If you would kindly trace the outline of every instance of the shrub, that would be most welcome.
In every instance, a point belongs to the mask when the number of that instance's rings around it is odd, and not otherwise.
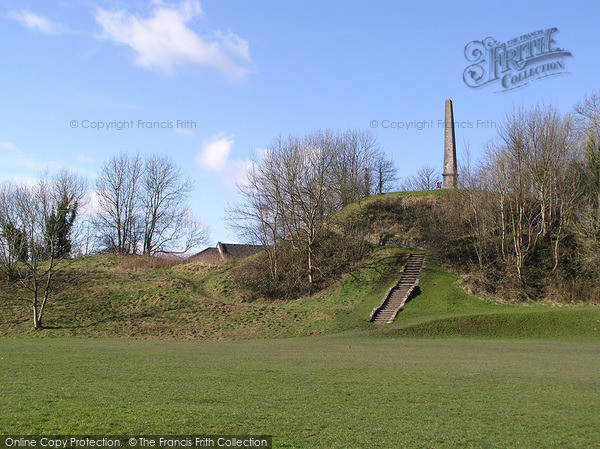
[[[232,280],[235,287],[243,296],[254,299],[260,297],[275,299],[289,300],[314,293],[326,287],[352,269],[355,264],[365,256],[369,246],[364,240],[330,231],[324,231],[325,233],[314,250],[314,262],[315,268],[314,282],[311,290],[307,282],[306,262],[304,258],[305,251],[300,248],[293,248],[291,242],[283,241],[277,245],[277,277],[272,276],[268,257],[265,251],[247,259],[233,268],[232,273]]]

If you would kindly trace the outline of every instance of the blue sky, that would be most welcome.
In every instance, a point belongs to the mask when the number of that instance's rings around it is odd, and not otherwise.
[[[0,99],[0,179],[30,180],[46,167],[51,170],[65,166],[81,171],[92,181],[103,161],[120,152],[168,153],[196,182],[192,203],[194,212],[211,228],[213,241],[238,241],[224,223],[224,205],[238,200],[235,185],[253,153],[258,155],[277,135],[302,134],[321,128],[344,130],[350,128],[371,129],[388,155],[396,161],[401,176],[411,176],[423,163],[442,167],[443,127],[438,126],[446,97],[454,100],[455,120],[474,123],[472,128],[457,128],[457,145],[469,142],[474,156],[478,157],[486,140],[495,134],[494,127],[476,125],[478,120],[499,123],[514,105],[552,104],[566,113],[587,94],[600,90],[600,70],[598,22],[600,6],[599,2],[491,2],[243,1],[50,1],[4,0],[0,5]],[[520,89],[502,92],[498,82],[474,89],[464,84],[463,73],[469,64],[463,52],[467,43],[491,36],[501,42],[555,26],[555,45],[573,53],[564,60],[566,74],[542,78]],[[390,129],[391,122],[433,121],[435,125],[421,129]],[[139,121],[172,123],[172,128],[143,128]],[[177,128],[177,120],[195,122],[195,128]],[[113,129],[97,129],[90,126],[112,122]],[[115,129],[117,122],[134,123],[126,129]]]

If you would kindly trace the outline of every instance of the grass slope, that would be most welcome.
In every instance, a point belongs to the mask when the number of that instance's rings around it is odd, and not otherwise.
[[[504,304],[470,295],[457,286],[458,277],[445,271],[431,259],[420,276],[420,293],[409,302],[393,324],[376,329],[367,320],[373,307],[378,305],[385,292],[399,277],[399,270],[406,252],[400,248],[380,247],[358,268],[339,282],[314,296],[286,302],[266,300],[245,301],[234,294],[228,278],[231,265],[212,268],[191,264],[162,268],[130,269],[128,260],[109,256],[69,261],[62,266],[60,276],[60,290],[48,305],[46,324],[48,328],[41,331],[31,331],[29,308],[13,301],[0,302],[0,335],[52,336],[157,338],[164,339],[236,339],[306,336],[360,331],[363,335],[424,337],[459,336],[522,338],[561,338],[600,339],[600,307],[555,307],[542,303]]]
[[[44,330],[32,332],[29,307],[11,300],[14,294],[0,286],[0,336],[26,335],[33,336],[123,337],[173,339],[238,339],[307,336],[361,331],[364,335],[423,337],[470,336],[492,338],[557,338],[598,339],[600,335],[600,306],[556,307],[541,303],[504,304],[470,295],[457,286],[459,278],[447,272],[430,258],[420,277],[420,293],[409,302],[393,324],[376,329],[367,320],[373,307],[377,306],[388,288],[396,282],[407,250],[396,247],[379,247],[342,279],[314,296],[290,301],[246,300],[235,293],[228,276],[235,261],[219,267],[206,267],[197,262],[161,268],[146,267],[134,258],[106,256],[65,261],[58,270],[56,289],[47,308]],[[401,233],[412,221],[396,203],[417,204],[425,207],[449,192],[438,190],[426,192],[398,192],[374,196],[348,206],[333,217],[332,221],[339,223],[345,220],[364,219],[363,226],[370,226],[374,236],[392,230]]]
[[[411,198],[443,197],[449,193],[447,190],[440,189],[436,190],[412,191],[401,191],[378,194],[365,198],[359,202],[352,203],[343,208],[342,210],[336,213],[332,217],[334,221],[341,221],[351,213],[364,206],[381,201],[391,200],[399,198]]]
[[[598,447],[600,388],[600,354],[597,344],[582,342],[452,339],[387,339],[351,336],[235,341],[162,341],[55,339],[0,339],[0,434],[148,434],[223,433],[274,434],[276,447],[311,448],[408,447],[412,448],[463,447],[538,447],[585,448]]]
[[[66,261],[61,267],[59,289],[48,305],[44,330],[32,332],[29,311],[25,304],[6,300],[0,302],[0,335],[119,337],[176,339],[232,339],[284,337],[333,333],[356,328],[369,328],[367,320],[371,308],[378,303],[390,284],[397,278],[404,251],[397,248],[380,248],[356,270],[342,281],[312,297],[289,301],[256,300],[247,302],[234,293],[228,277],[231,265],[210,268],[194,263],[162,268],[131,269],[129,260],[111,256]]]
[[[420,277],[420,289],[393,324],[375,328],[366,318],[397,279],[406,250],[383,246],[338,283],[312,297],[289,301],[246,301],[236,295],[228,279],[231,264],[211,269],[193,263],[171,267],[135,269],[131,260],[107,256],[66,262],[60,269],[58,290],[48,309],[45,331],[30,332],[29,310],[12,301],[0,301],[0,434],[273,434],[276,447],[304,448],[475,447],[598,447],[600,384],[600,307],[558,307],[540,303],[506,304],[470,295],[457,286],[459,279],[430,259]],[[157,339],[194,339],[231,341],[162,341]],[[313,338],[276,338],[306,336]]]
[[[462,336],[496,338],[568,338],[600,340],[600,306],[577,306],[559,307],[545,303],[533,302],[513,304],[502,303],[468,294],[457,286],[460,278],[444,270],[434,261],[429,260],[420,276],[419,291],[399,314],[394,323],[381,329],[382,334],[388,336],[435,337],[455,337]]]

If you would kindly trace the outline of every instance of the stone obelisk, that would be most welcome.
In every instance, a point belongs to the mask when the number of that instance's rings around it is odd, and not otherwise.
[[[452,101],[448,98],[445,102],[445,127],[444,150],[443,179],[443,189],[456,189],[458,175],[457,170],[456,151],[454,122]]]

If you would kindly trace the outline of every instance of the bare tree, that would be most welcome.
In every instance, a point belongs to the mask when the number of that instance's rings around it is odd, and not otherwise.
[[[296,183],[292,183],[287,186],[298,207],[294,212],[303,226],[295,232],[304,235],[307,251],[307,260],[308,282],[311,287],[313,283],[314,263],[314,251],[327,214],[334,210],[334,205],[328,202],[328,191],[331,185],[330,168],[335,156],[334,149],[335,144],[328,133],[319,132],[308,137],[300,147],[296,147],[294,152],[289,155],[288,163],[294,166],[301,175]]]
[[[101,250],[96,228],[97,223],[96,218],[92,215],[85,215],[75,223],[72,230],[73,242],[73,256],[74,258],[91,256],[99,253]]]
[[[470,232],[469,236],[478,261],[479,268],[483,269],[486,262],[486,249],[490,236],[491,231],[488,214],[489,196],[486,186],[486,178],[480,166],[474,166],[471,155],[470,144],[466,142],[464,148],[459,169],[461,176],[459,179],[459,188],[456,192],[457,198],[461,203],[464,213],[462,214],[469,224]]]
[[[337,196],[338,206],[343,207],[349,204],[388,188],[389,184],[395,182],[395,170],[392,162],[386,159],[378,142],[370,131],[350,130],[338,135],[326,130],[330,140],[328,144],[334,155],[331,172],[335,182],[332,188]]]
[[[207,230],[193,216],[189,210],[187,205],[193,186],[191,179],[185,178],[181,170],[173,163],[172,159],[166,156],[152,155],[146,158],[144,163],[145,167],[141,183],[141,207],[143,211],[143,253],[151,255],[158,253],[184,253],[206,240]]]
[[[583,178],[582,183],[585,187],[585,192],[583,196],[583,202],[578,220],[573,226],[581,251],[581,265],[587,273],[600,273],[600,259],[600,93],[594,92],[575,106],[575,118],[579,139],[579,144],[584,155],[583,172]]]
[[[397,169],[393,161],[386,159],[383,155],[379,155],[376,159],[375,164],[376,188],[376,193],[380,194],[388,192],[396,188],[397,179]]]
[[[48,248],[50,244],[50,239],[55,239],[54,245],[58,258],[67,258],[71,256],[72,250],[72,232],[75,220],[84,204],[86,196],[87,184],[87,180],[79,174],[63,169],[54,175],[51,180],[52,190],[56,196],[55,200],[57,204],[57,208],[53,210],[48,218],[47,228],[51,228],[55,234],[54,236],[48,235],[46,244]]]
[[[494,234],[500,236],[498,253],[506,263],[513,264],[518,278],[522,279],[527,259],[535,253],[541,241],[553,247],[554,271],[558,269],[561,259],[561,242],[567,229],[573,221],[582,193],[582,185],[578,178],[578,166],[581,160],[581,153],[577,147],[571,116],[561,116],[553,107],[536,106],[528,110],[516,109],[508,114],[505,122],[499,127],[497,138],[489,142],[486,148],[486,155],[480,172],[477,177],[483,190],[496,192],[496,195],[488,197],[495,210],[483,210],[487,215],[481,215],[477,221],[477,227],[486,226],[486,239],[491,239]]]
[[[261,244],[268,258],[271,278],[274,282],[279,278],[278,261],[278,242],[283,239],[284,228],[281,222],[283,215],[283,204],[281,200],[281,179],[276,168],[278,161],[274,159],[271,152],[267,151],[261,164],[254,161],[248,169],[243,182],[238,183],[238,190],[244,201],[238,204],[228,206],[227,213],[230,219],[230,226],[246,241]]]
[[[125,254],[137,252],[141,234],[142,221],[141,214],[141,199],[139,194],[144,170],[143,162],[139,155],[130,156],[126,153],[112,158],[102,166],[100,173],[96,181],[96,191],[98,198],[98,206],[97,227],[104,245],[110,251]]]
[[[436,189],[441,176],[434,166],[426,164],[417,170],[417,174],[404,179],[401,184],[400,189],[404,191],[420,191]]]
[[[65,169],[63,169],[51,176],[52,190],[57,197],[67,197],[71,198],[81,206],[85,205],[86,199],[86,193],[88,189],[88,180],[83,176],[78,173]]]
[[[102,246],[109,251],[124,254],[135,254],[139,251],[149,255],[154,255],[160,253],[183,254],[207,240],[208,230],[190,211],[188,203],[193,186],[192,181],[185,177],[179,169],[168,156],[153,155],[143,158],[139,155],[131,156],[122,153],[104,164],[96,182],[96,193],[98,197],[98,213],[96,219],[96,226]]]
[[[243,199],[243,203],[227,208],[232,227],[247,240],[262,243],[268,256],[272,280],[277,281],[280,272],[278,262],[280,257],[278,243],[285,242],[306,261],[306,276],[309,288],[313,286],[315,275],[320,269],[316,264],[315,251],[324,232],[327,217],[332,213],[371,194],[385,191],[395,179],[395,169],[382,152],[372,133],[355,130],[339,133],[328,130],[321,130],[302,137],[294,136],[276,139],[270,144],[261,161],[255,161],[248,171],[244,182],[238,186]]]
[[[13,299],[25,302],[31,306],[33,314],[33,327],[40,330],[43,326],[43,319],[46,306],[49,300],[55,272],[57,267],[59,253],[57,245],[60,228],[58,220],[51,220],[52,216],[60,215],[64,197],[74,198],[79,192],[76,185],[70,186],[65,180],[78,180],[78,176],[63,172],[53,179],[41,177],[34,186],[18,185],[4,185],[0,190],[0,225],[5,232],[0,233],[0,267],[6,279],[15,288],[10,291],[14,295]]]
[[[28,239],[24,229],[24,224],[19,221],[21,213],[18,199],[22,192],[13,185],[9,184],[5,184],[0,187],[0,259],[0,267],[5,277],[9,279],[14,279],[18,273],[18,263],[25,261],[29,258],[29,250]]]

